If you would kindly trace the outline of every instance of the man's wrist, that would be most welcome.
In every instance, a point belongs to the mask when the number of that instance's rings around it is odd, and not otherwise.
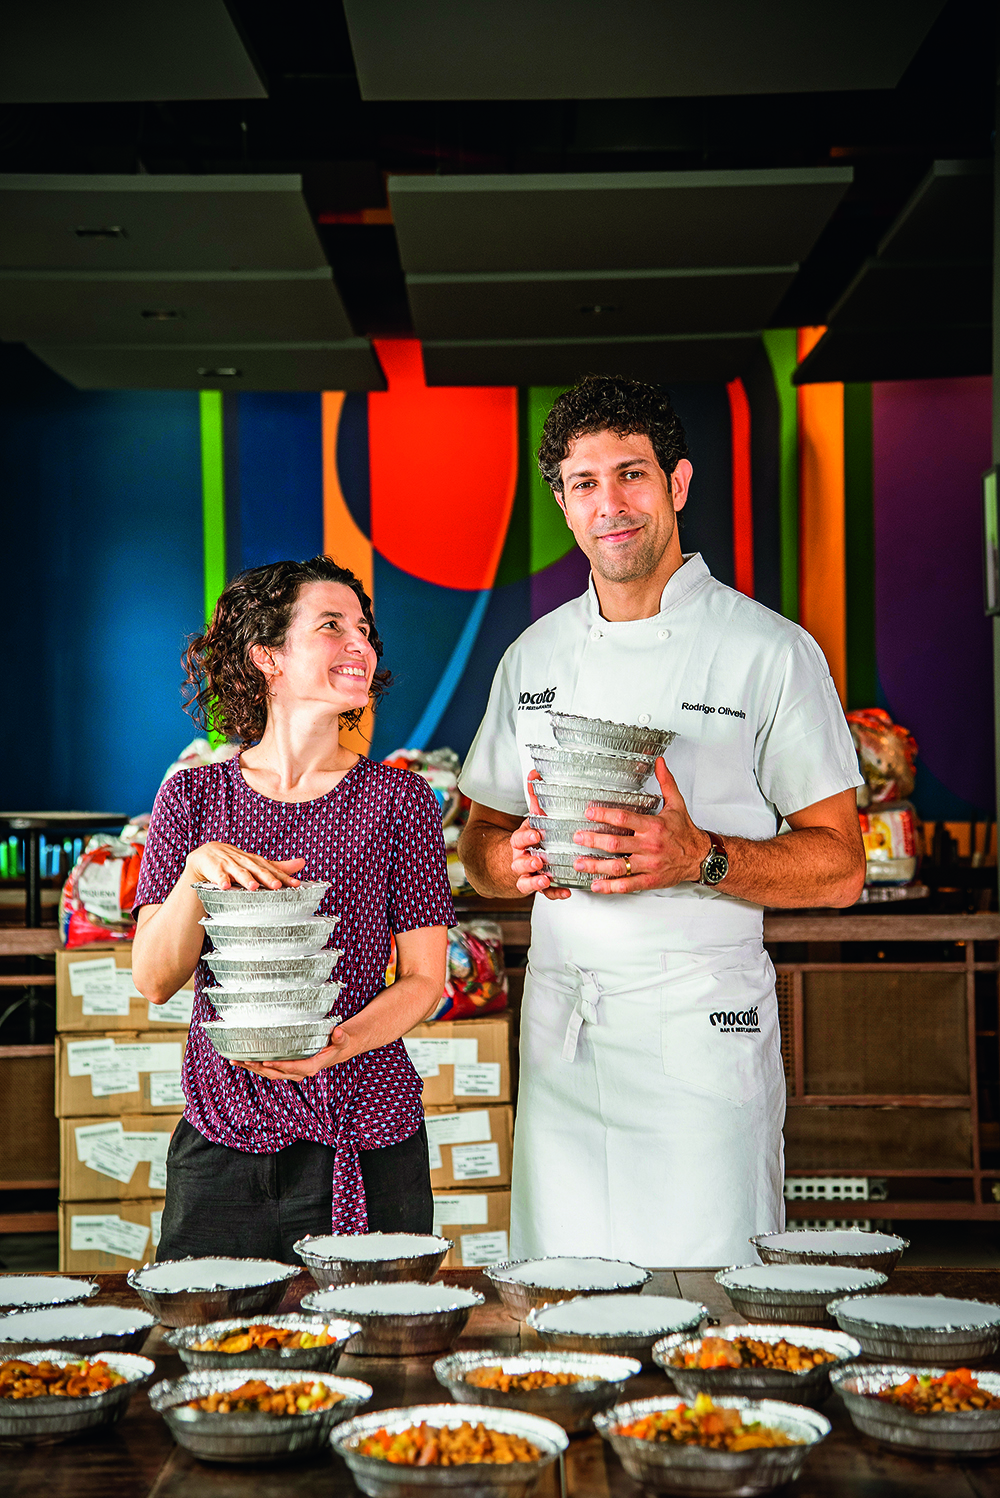
[[[701,878],[702,865],[712,849],[713,843],[709,833],[696,828],[697,843],[693,871],[689,873],[689,882],[698,883]]]

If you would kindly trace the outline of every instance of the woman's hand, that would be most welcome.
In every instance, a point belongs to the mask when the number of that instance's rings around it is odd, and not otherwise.
[[[192,882],[207,882],[225,889],[235,886],[254,891],[262,887],[273,890],[296,886],[301,882],[295,875],[300,873],[306,862],[304,858],[276,861],[271,861],[221,842],[209,842],[193,850],[186,859],[185,872]]]
[[[342,1025],[336,1025],[329,1037],[329,1044],[312,1057],[295,1061],[283,1061],[234,1063],[270,1080],[292,1082],[316,1075],[321,1071],[347,1060],[361,1050],[362,1046],[348,1034]]]

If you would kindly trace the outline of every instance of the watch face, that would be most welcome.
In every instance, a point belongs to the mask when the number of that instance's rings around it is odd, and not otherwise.
[[[708,885],[716,885],[723,879],[728,871],[728,858],[714,846],[702,864],[702,882]]]

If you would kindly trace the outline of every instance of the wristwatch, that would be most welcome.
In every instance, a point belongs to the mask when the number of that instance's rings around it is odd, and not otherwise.
[[[729,862],[725,847],[720,837],[716,834],[706,830],[706,834],[710,839],[712,845],[707,855],[701,864],[698,883],[703,886],[712,887],[719,885],[726,876],[729,869]]]

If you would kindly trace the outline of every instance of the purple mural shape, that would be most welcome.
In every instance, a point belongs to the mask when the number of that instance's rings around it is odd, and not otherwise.
[[[876,560],[876,648],[879,677],[889,713],[916,736],[922,763],[948,790],[985,816],[995,805],[991,627],[983,612],[981,544],[981,475],[991,462],[991,382],[989,377],[880,383],[873,385],[873,463]]]

